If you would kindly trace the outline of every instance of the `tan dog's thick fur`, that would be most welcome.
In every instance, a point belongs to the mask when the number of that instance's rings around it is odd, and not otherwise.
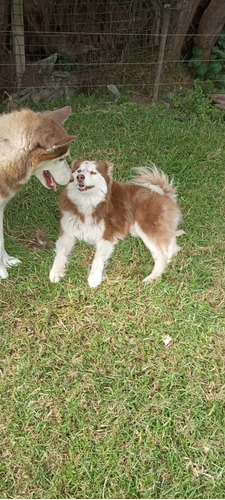
[[[0,277],[4,279],[8,277],[7,267],[19,264],[21,261],[8,255],[4,248],[3,225],[3,219],[4,209],[7,203],[29,180],[32,175],[35,175],[45,187],[56,189],[56,183],[65,185],[72,180],[72,176],[71,171],[66,161],[66,155],[68,154],[70,141],[74,140],[77,137],[67,134],[62,125],[71,113],[71,108],[68,106],[54,111],[49,111],[45,113],[34,112],[29,109],[24,109],[0,116]]]
[[[137,177],[130,183],[119,183],[111,180],[111,165],[105,161],[86,161],[74,160],[73,169],[74,182],[69,184],[62,192],[59,199],[59,205],[61,212],[60,233],[56,246],[56,254],[50,274],[50,282],[56,282],[65,275],[68,259],[76,240],[81,240],[90,244],[96,245],[96,251],[89,275],[88,282],[90,287],[97,287],[101,282],[105,264],[112,253],[115,245],[119,239],[123,239],[129,235],[140,237],[151,253],[154,260],[154,267],[151,273],[143,280],[147,282],[160,277],[171,259],[180,249],[176,243],[176,237],[183,232],[177,230],[181,214],[176,202],[176,190],[166,175],[155,167],[151,169],[145,168],[137,169]]]

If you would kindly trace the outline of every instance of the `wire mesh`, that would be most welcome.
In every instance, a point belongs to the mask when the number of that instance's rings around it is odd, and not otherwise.
[[[147,85],[150,89],[153,85],[157,66],[160,62],[158,56],[161,35],[162,13],[165,2],[161,0],[92,0],[28,0],[0,0],[0,61],[1,65],[0,86],[0,94],[10,93],[27,88],[32,89],[51,89],[51,94],[63,88],[67,89],[68,95],[113,84],[120,87],[134,86],[140,89]],[[166,61],[167,66],[177,62],[171,55]],[[178,33],[177,36],[184,37],[193,36],[192,29],[189,33]],[[20,62],[24,50],[25,68]],[[160,81],[162,88],[171,82]],[[174,36],[174,32],[170,29],[168,39]],[[175,87],[181,83],[173,79],[173,86]],[[176,10],[176,3],[172,3],[171,10]]]

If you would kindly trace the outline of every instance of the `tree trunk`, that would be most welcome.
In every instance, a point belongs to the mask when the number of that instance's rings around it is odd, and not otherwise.
[[[173,10],[173,14],[171,20],[171,25],[170,32],[171,34],[168,39],[167,47],[166,52],[166,58],[168,63],[172,66],[176,65],[179,60],[182,48],[186,35],[191,24],[192,20],[197,8],[202,0],[178,0],[176,3],[176,9]]]
[[[210,57],[212,49],[225,23],[225,0],[211,0],[209,5],[204,12],[201,18],[195,38],[194,37],[195,44],[203,49],[202,59],[208,61]]]

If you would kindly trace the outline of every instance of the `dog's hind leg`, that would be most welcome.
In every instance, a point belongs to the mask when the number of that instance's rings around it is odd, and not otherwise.
[[[168,255],[166,250],[166,246],[162,244],[158,245],[142,230],[138,224],[136,223],[135,228],[137,235],[141,238],[145,245],[151,253],[154,260],[154,266],[152,272],[142,281],[145,282],[152,281],[160,277],[165,270],[168,262]]]
[[[176,236],[174,236],[171,240],[167,248],[168,262],[169,263],[174,255],[175,255],[180,251],[182,247],[178,246],[176,242]]]
[[[102,239],[96,243],[96,251],[92,264],[88,279],[89,286],[94,288],[96,287],[101,283],[102,279],[103,272],[105,264],[111,255],[114,249],[114,244],[111,242],[107,240]]]
[[[173,237],[172,238],[167,248],[168,260],[168,262],[170,262],[173,256],[177,254],[182,248],[181,246],[177,245],[176,241],[176,237],[178,237],[186,233],[182,230],[178,230],[175,232],[175,236]]]
[[[147,247],[151,252],[152,256],[154,260],[154,266],[152,272],[142,281],[145,282],[152,281],[161,277],[162,273],[165,271],[168,261],[168,259],[165,251],[164,251],[155,245],[150,242],[149,246],[145,243]]]
[[[61,277],[64,277],[66,272],[66,267],[68,262],[69,256],[75,244],[75,237],[71,236],[66,233],[62,233],[62,234],[58,239],[56,243],[56,255],[49,276],[51,282],[55,283],[59,281]]]

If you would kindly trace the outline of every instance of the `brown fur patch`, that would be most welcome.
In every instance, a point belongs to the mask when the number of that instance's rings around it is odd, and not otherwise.
[[[14,162],[9,162],[6,168],[2,169],[0,164],[0,196],[6,199],[10,197],[12,191],[16,193],[19,190],[24,186],[23,181],[26,177],[28,172],[28,167],[27,162],[25,158],[18,158],[16,168]]]
[[[55,152],[53,152],[49,153],[38,148],[34,150],[31,154],[31,159],[32,167],[34,168],[38,166],[41,163],[45,161],[50,161],[64,155],[68,152],[69,148],[69,142],[64,145],[56,148]]]
[[[77,160],[77,159],[73,161],[72,166],[72,172],[75,172],[79,167],[82,162],[81,160]]]

